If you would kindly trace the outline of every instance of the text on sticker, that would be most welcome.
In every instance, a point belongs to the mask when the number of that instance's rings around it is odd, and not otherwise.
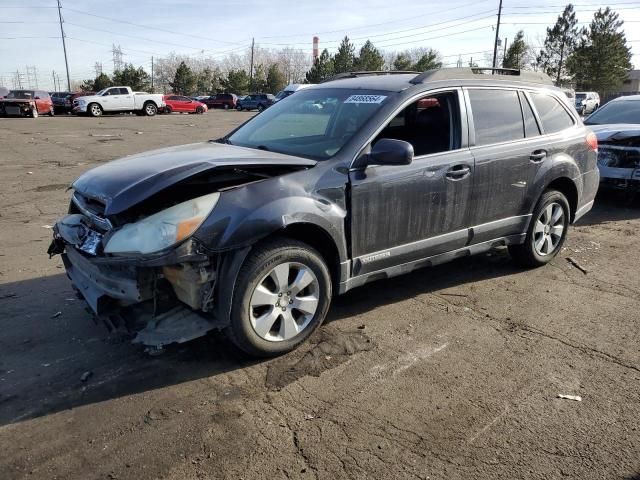
[[[346,99],[344,103],[359,103],[374,104],[378,104],[385,100],[387,97],[383,95],[352,95]]]

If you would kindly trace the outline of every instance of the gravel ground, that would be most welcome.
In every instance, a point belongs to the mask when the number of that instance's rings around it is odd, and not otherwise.
[[[153,357],[95,324],[72,292],[58,256],[49,260],[45,252],[51,238],[50,226],[68,207],[67,185],[80,173],[105,161],[157,147],[200,141],[219,136],[250,117],[248,113],[214,111],[202,116],[178,115],[153,117],[118,116],[95,119],[68,117],[0,120],[0,397],[0,479],[277,479],[281,478],[436,479],[640,479],[640,201],[617,195],[599,195],[595,209],[570,231],[565,250],[547,267],[528,271],[514,267],[503,250],[371,284],[334,300],[327,323],[299,351],[268,361],[247,360],[218,334],[167,350],[163,355]],[[581,396],[581,402],[557,398],[561,394]],[[568,261],[570,256],[587,274]]]

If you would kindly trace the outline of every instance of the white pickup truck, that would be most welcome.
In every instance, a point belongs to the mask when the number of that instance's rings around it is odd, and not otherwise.
[[[72,111],[78,114],[87,113],[94,117],[102,115],[103,113],[122,112],[134,112],[140,115],[154,116],[160,108],[165,106],[162,94],[150,94],[142,92],[133,92],[130,87],[116,86],[106,88],[90,96],[84,96],[76,98],[73,103]]]

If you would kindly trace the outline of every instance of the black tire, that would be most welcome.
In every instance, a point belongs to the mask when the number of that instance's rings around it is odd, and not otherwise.
[[[204,108],[200,106],[198,108],[197,106],[195,113],[198,114],[203,114],[204,112]]]
[[[568,201],[564,194],[556,190],[546,190],[539,200],[533,212],[525,240],[523,244],[509,246],[509,252],[516,263],[521,266],[530,268],[542,266],[550,262],[561,250],[565,240],[570,222],[571,212]],[[547,233],[546,226],[542,233],[539,232],[538,223],[539,218],[544,225],[544,219],[545,211],[550,207],[553,209],[556,204],[561,208],[563,216],[558,222],[555,228],[560,225],[563,227],[556,244],[553,245],[551,232]],[[549,236],[552,250],[545,254],[541,254],[536,246],[545,235]],[[542,240],[543,247],[547,245],[546,241]]]
[[[149,116],[155,116],[157,113],[158,109],[154,102],[148,102],[144,104],[143,109],[144,115]]]
[[[242,106],[238,105],[236,107],[237,112],[238,111],[242,111]]]
[[[51,107],[49,114],[50,117],[54,117],[55,115],[55,107]]]
[[[164,111],[164,113],[169,114],[173,113],[172,112],[172,108],[169,106],[165,106]]]
[[[285,239],[276,239],[264,243],[256,248],[249,256],[241,268],[236,283],[232,304],[230,324],[226,329],[227,334],[234,344],[249,355],[260,357],[275,356],[293,350],[306,340],[323,323],[331,302],[332,286],[329,271],[320,254],[307,244],[295,240]],[[276,341],[265,339],[258,334],[252,325],[252,316],[251,298],[256,288],[276,266],[290,262],[301,264],[312,271],[315,276],[318,300],[316,309],[313,316],[304,329],[291,338]]]
[[[101,116],[103,112],[102,108],[99,104],[95,103],[92,103],[87,106],[87,112],[90,116],[95,117]]]

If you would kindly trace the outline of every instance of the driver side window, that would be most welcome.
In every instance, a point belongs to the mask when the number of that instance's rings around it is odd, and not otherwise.
[[[411,144],[414,149],[414,155],[418,157],[424,155],[438,153],[456,149],[460,147],[460,125],[458,95],[456,91],[428,95],[410,104],[391,120],[375,139],[373,143],[382,138],[402,140]]]

